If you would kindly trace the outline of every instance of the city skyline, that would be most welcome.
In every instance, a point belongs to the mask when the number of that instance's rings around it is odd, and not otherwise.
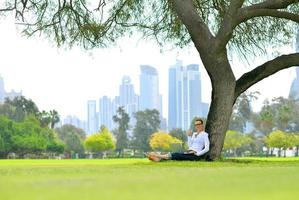
[[[96,100],[88,100],[87,103],[88,110],[87,113],[87,125],[88,123],[87,133],[91,133],[94,132],[94,126],[98,128],[103,125],[112,130],[117,126],[113,121],[113,116],[116,114],[119,107],[123,107],[126,113],[128,113],[130,119],[129,123],[130,127],[134,127],[136,122],[134,115],[134,113],[148,109],[155,109],[159,111],[160,115],[161,125],[161,129],[167,130],[166,120],[163,116],[162,109],[162,96],[159,92],[159,75],[155,67],[147,65],[140,65],[139,83],[140,85],[139,96],[135,91],[134,86],[131,82],[131,77],[127,75],[123,75],[121,83],[119,86],[119,94],[113,97],[103,96],[99,98],[99,104],[98,109],[92,105],[96,105]],[[94,112],[96,121],[90,116],[94,116]]]

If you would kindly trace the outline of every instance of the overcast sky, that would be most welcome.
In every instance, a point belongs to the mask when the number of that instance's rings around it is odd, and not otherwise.
[[[106,95],[112,97],[118,95],[121,80],[124,75],[130,76],[135,86],[135,90],[139,95],[139,77],[140,71],[139,66],[142,64],[149,64],[156,68],[159,72],[160,92],[163,96],[163,116],[167,118],[168,96],[168,70],[169,66],[175,64],[177,58],[183,61],[183,65],[187,65],[193,63],[199,64],[203,82],[202,81],[203,102],[209,102],[211,94],[211,87],[209,79],[202,65],[198,54],[194,48],[164,50],[161,54],[161,48],[151,41],[141,41],[136,38],[130,39],[124,39],[120,41],[118,47],[103,49],[97,49],[88,52],[84,51],[79,48],[74,48],[70,50],[61,49],[57,49],[55,44],[37,37],[29,39],[21,36],[17,31],[12,18],[0,21],[0,75],[4,78],[5,88],[8,92],[12,89],[18,91],[22,90],[23,94],[37,103],[40,110],[45,110],[56,109],[64,117],[69,114],[78,116],[80,118],[86,120],[87,112],[87,100],[93,99],[97,100],[102,96]],[[270,98],[281,96],[288,96],[291,83],[295,76],[294,68],[290,68],[282,71],[266,79],[252,87],[250,91],[257,91],[261,92],[259,100],[255,102],[254,107],[255,111],[259,110],[265,98]],[[236,77],[242,76],[241,74],[251,69],[247,64],[234,59],[232,62]],[[251,64],[255,66],[264,62],[273,56],[269,53],[268,57],[256,58]],[[293,52],[293,47],[283,47],[282,52]]]

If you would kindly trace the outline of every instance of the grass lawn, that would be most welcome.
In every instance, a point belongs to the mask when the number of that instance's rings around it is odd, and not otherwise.
[[[293,200],[299,198],[299,158],[241,158],[240,159],[228,160],[220,162],[176,162],[172,161],[160,163],[153,163],[145,159],[122,159],[100,160],[0,160],[0,200],[80,200],[84,199],[93,200],[185,200],[201,199],[206,200],[212,200],[216,199],[223,200]]]

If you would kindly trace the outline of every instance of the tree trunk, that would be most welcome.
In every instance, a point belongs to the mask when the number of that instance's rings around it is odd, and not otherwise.
[[[286,150],[288,149],[284,149],[284,157],[286,157]]]
[[[278,148],[278,157],[281,157],[281,148]]]
[[[234,148],[234,157],[237,157],[237,150],[238,149]]]
[[[295,156],[298,157],[299,150],[299,146],[296,146],[296,151]]]
[[[226,132],[228,128],[232,112],[232,108],[235,101],[235,79],[232,73],[226,71],[227,68],[224,66],[229,66],[228,60],[222,57],[222,59],[218,59],[215,67],[218,72],[211,77],[212,87],[212,93],[211,104],[207,120],[206,131],[209,135],[210,143],[210,150],[207,157],[208,160],[215,160],[220,158],[224,142]]]
[[[269,156],[271,151],[270,147],[267,147],[266,156],[267,158]]]

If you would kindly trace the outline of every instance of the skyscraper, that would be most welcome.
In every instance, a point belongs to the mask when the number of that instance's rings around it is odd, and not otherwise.
[[[291,87],[289,95],[289,97],[295,99],[297,101],[299,101],[299,66],[297,66],[296,71],[296,77],[293,81]],[[296,40],[295,46],[296,52],[299,52],[299,28],[298,28]]]
[[[91,134],[92,134],[98,131],[98,119],[96,111],[96,101],[94,100],[89,100],[88,103],[88,133]]]
[[[195,116],[203,116],[202,107],[201,102],[202,104],[202,100],[201,91],[202,93],[201,84],[201,79],[199,69],[199,65],[197,64],[189,64],[191,65],[187,65],[187,79],[188,81],[187,85],[188,89],[187,90],[187,94],[189,98],[188,101],[188,105],[186,109],[188,110],[188,117],[187,126],[190,126],[190,124],[192,120]]]
[[[159,84],[158,73],[156,69],[155,68],[148,65],[141,65],[140,67],[141,71],[140,78],[140,110],[151,109],[157,109],[160,113],[161,118],[162,116],[162,97],[159,93]]]
[[[177,74],[178,76],[180,75],[178,72],[182,71],[182,61],[178,61],[177,59],[177,63],[169,68],[169,74],[168,85],[169,89],[168,90],[168,129],[170,130],[176,128],[178,128],[177,123],[177,121],[179,117],[178,110],[179,110],[178,106],[182,104],[177,103],[180,99],[177,98],[179,90],[178,87],[180,86],[178,82],[177,84]]]
[[[103,96],[99,101],[99,110],[100,126],[102,125],[106,126],[109,130],[112,130],[113,128],[113,122],[112,118],[115,112],[114,110],[113,112],[113,108],[111,99],[106,96]]]
[[[22,96],[22,92],[16,92],[13,90],[10,91],[12,92],[6,92],[5,89],[4,84],[4,80],[1,76],[0,74],[0,103],[3,102],[4,102],[5,98],[13,99],[14,98],[18,96]]]
[[[196,64],[192,64],[185,67],[182,65],[182,61],[177,60],[177,63],[169,68],[169,97],[168,120],[168,129],[178,128],[182,128],[184,130],[188,129],[193,118],[197,116],[202,116],[203,113],[201,109],[202,102],[201,101],[201,79],[199,70],[199,66]]]
[[[86,122],[87,121],[84,121],[80,120],[77,116],[73,116],[69,115],[63,120],[63,125],[69,124],[75,126],[75,127],[83,129],[86,132],[88,132],[86,125],[87,125]]]
[[[130,119],[130,125],[134,125],[135,123],[135,119],[133,116],[133,114],[139,110],[139,106],[138,95],[135,94],[134,87],[129,76],[124,76],[122,79],[122,83],[119,87],[119,106],[123,106],[127,114],[128,112]]]

